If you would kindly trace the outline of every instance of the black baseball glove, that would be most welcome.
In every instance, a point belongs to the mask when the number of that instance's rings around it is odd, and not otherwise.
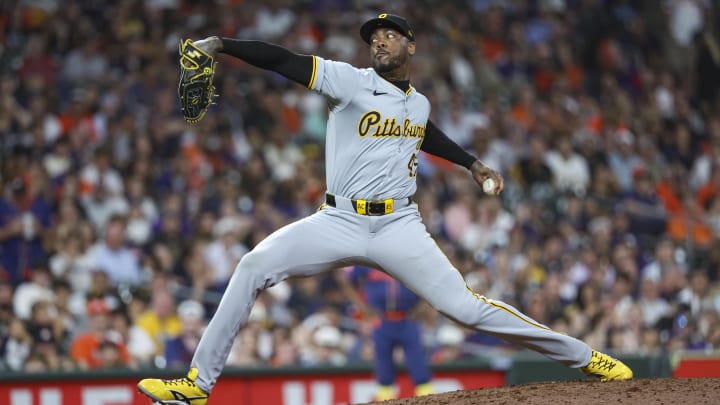
[[[214,56],[195,45],[192,40],[188,39],[180,43],[180,78],[178,88],[178,95],[180,99],[182,112],[185,120],[190,123],[197,123],[203,118],[210,104],[214,104],[213,97],[217,96],[213,82],[215,71],[215,65]]]

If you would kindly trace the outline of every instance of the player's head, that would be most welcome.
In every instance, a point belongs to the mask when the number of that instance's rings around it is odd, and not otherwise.
[[[370,50],[372,66],[378,73],[382,73],[391,71],[405,65],[409,62],[410,58],[415,52],[415,38],[413,29],[407,21],[402,17],[391,14],[384,13],[376,17],[365,22],[360,29],[360,35],[363,40],[370,45]]]

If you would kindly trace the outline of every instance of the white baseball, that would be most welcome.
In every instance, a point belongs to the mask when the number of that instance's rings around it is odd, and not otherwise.
[[[488,194],[495,194],[495,190],[496,186],[495,181],[491,178],[487,178],[482,184],[483,191]]]

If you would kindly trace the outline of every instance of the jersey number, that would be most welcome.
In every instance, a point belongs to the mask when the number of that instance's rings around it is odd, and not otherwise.
[[[416,177],[418,165],[418,161],[417,154],[413,153],[409,161],[407,166],[409,170],[409,177]]]

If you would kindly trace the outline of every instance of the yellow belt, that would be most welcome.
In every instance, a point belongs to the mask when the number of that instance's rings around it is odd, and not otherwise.
[[[395,211],[396,201],[402,203],[402,207],[406,206],[412,203],[412,201],[410,197],[398,200],[392,199],[378,200],[350,199],[350,201],[354,210],[357,214],[371,216],[379,216],[393,213]],[[328,206],[337,207],[336,195],[328,193],[326,195],[326,203]]]

